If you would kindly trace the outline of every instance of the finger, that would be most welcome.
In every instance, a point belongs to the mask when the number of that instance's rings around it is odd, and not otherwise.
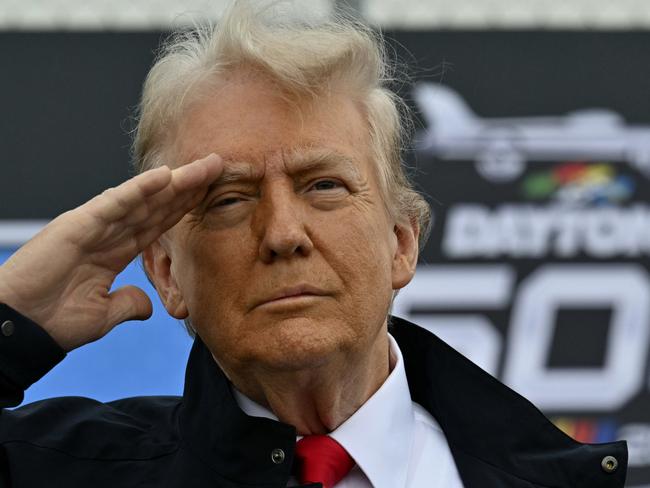
[[[144,172],[127,181],[123,184],[125,189],[131,189],[128,187],[137,187],[142,196],[147,197],[158,192],[168,185],[171,179],[171,171],[167,166],[162,166]]]
[[[89,211],[98,218],[107,223],[120,219],[145,203],[147,199],[168,187],[172,179],[171,170],[164,166],[143,173],[129,180],[114,188],[109,188],[88,203]]]
[[[178,194],[199,187],[206,187],[214,181],[220,174],[223,168],[223,161],[217,154],[212,153],[204,158],[183,166],[172,171],[172,179],[171,184],[174,190]]]
[[[173,171],[172,182],[164,190],[149,198],[146,206],[135,209],[126,217],[126,223],[134,229],[134,233],[139,234],[152,232],[160,234],[173,226],[188,212],[197,206],[204,197],[209,185],[217,179],[223,170],[223,162],[218,156],[211,154],[210,156]]]
[[[104,334],[120,323],[130,320],[145,320],[149,318],[153,311],[152,302],[144,291],[137,287],[128,285],[120,288],[109,294],[108,324]]]
[[[134,253],[138,252],[149,243],[147,239],[140,238],[144,234],[161,234],[173,225],[196,204],[195,199],[202,198],[202,194],[219,175],[223,168],[222,160],[213,153],[205,158],[195,161],[173,171],[166,167],[151,170],[128,181],[117,187],[106,191],[83,206],[83,211],[75,213],[76,224],[69,240],[79,247],[90,245],[95,249],[118,238],[121,242],[134,238]],[[169,215],[177,216],[179,209],[182,213],[175,220],[163,228],[159,224],[163,219],[167,225]]]
[[[107,223],[118,220],[142,208],[150,206],[155,208],[165,204],[181,193],[202,185],[206,187],[217,177],[221,170],[222,164],[220,158],[213,153],[206,157],[193,162],[172,171],[165,166],[150,170],[139,175],[114,188],[106,190],[95,202],[97,216]]]
[[[128,225],[134,225],[145,222],[152,228],[165,217],[178,211],[182,211],[181,217],[190,210],[195,207],[202,198],[209,185],[217,179],[223,170],[223,163],[220,157],[212,153],[205,158],[194,162],[172,171],[172,178],[169,185],[157,194],[147,199],[147,205],[131,211],[128,216]],[[144,225],[142,230],[147,229]]]
[[[177,209],[171,213],[166,213],[157,218],[154,226],[144,229],[141,233],[136,236],[137,246],[139,250],[142,250],[179,222],[190,210],[196,206],[196,200],[188,200],[190,203],[179,209]]]

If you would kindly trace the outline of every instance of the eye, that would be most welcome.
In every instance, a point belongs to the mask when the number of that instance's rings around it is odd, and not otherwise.
[[[343,187],[342,183],[336,180],[328,179],[320,180],[314,183],[310,188],[311,189],[319,191],[324,191],[338,189]]]
[[[214,207],[224,207],[231,206],[244,200],[240,197],[232,196],[230,197],[223,198],[214,202],[211,206]]]

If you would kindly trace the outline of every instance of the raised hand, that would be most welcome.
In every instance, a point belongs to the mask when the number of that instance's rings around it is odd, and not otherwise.
[[[109,293],[115,277],[147,246],[175,224],[204,198],[208,187],[221,173],[224,164],[218,156],[212,155],[174,170],[162,167],[145,172],[114,188],[109,189],[81,206],[59,216],[14,254],[0,269],[0,302],[8,305],[43,327],[63,349],[68,351],[102,337],[118,324],[127,320],[148,318],[152,312],[152,303],[142,289],[129,285]]]

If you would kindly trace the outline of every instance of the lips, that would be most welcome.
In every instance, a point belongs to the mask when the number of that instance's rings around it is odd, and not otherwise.
[[[286,299],[295,298],[306,296],[324,296],[328,294],[325,291],[312,285],[304,284],[290,287],[285,287],[280,289],[266,297],[256,302],[253,308],[263,305],[281,301]]]

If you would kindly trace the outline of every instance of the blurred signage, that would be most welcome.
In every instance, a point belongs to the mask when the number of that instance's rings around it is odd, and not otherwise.
[[[629,126],[613,110],[586,110],[559,116],[489,119],[476,116],[459,93],[444,85],[418,84],[414,97],[427,125],[417,136],[416,148],[420,165],[428,164],[431,175],[442,175],[448,185],[436,185],[435,198],[444,203],[435,207],[435,224],[425,263],[421,265],[413,282],[399,294],[393,311],[429,328],[483,368],[534,402],[566,433],[583,442],[605,442],[623,438],[629,440],[631,476],[635,483],[650,481],[650,373],[648,365],[650,345],[650,205],[646,203],[650,190],[650,126]]]

